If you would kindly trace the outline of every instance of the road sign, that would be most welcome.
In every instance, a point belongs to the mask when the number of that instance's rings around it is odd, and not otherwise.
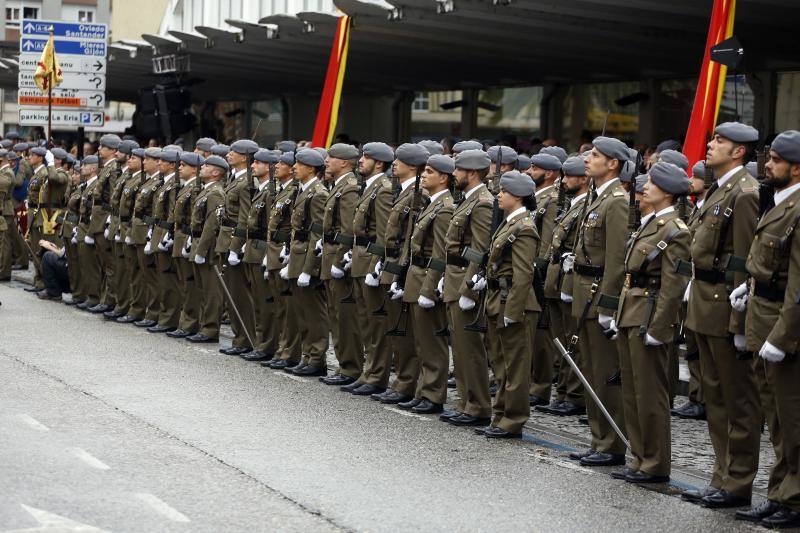
[[[104,42],[92,41],[70,41],[54,39],[55,51],[57,55],[106,56],[106,45]],[[41,53],[47,43],[47,39],[30,38],[23,36],[20,41],[20,52],[25,53]]]
[[[105,94],[101,91],[95,91],[57,88],[53,90],[53,107],[86,108],[95,108],[104,109],[105,105]],[[21,106],[47,106],[48,102],[47,95],[43,95],[38,89],[18,89],[18,104]]]
[[[22,35],[37,35],[48,37],[50,29],[52,26],[55,38],[64,37],[85,40],[97,40],[105,42],[107,38],[107,27],[105,24],[83,23],[74,23],[58,21],[49,21],[29,19],[24,19],[22,23]]]
[[[105,113],[101,110],[72,110],[54,109],[52,112],[52,125],[55,127],[60,126],[81,127],[102,127],[105,122]],[[47,123],[48,119],[48,113],[46,109],[36,108],[19,108],[19,125],[24,126],[40,126]]]
[[[66,55],[57,57],[62,72],[79,72],[106,73],[107,61],[105,57],[91,56],[85,56],[83,57]],[[28,70],[35,71],[42,54],[31,54],[21,53],[18,60],[19,66],[19,70]]]
[[[65,72],[63,75],[63,81],[58,87],[64,89],[80,89],[101,91],[105,91],[106,79],[104,75],[99,74],[76,72]],[[18,86],[20,89],[27,88],[37,88],[34,78],[34,72],[30,71],[20,71],[18,75]]]

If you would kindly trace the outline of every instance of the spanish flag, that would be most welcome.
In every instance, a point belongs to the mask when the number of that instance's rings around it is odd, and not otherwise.
[[[339,20],[333,41],[326,76],[319,106],[312,139],[313,146],[328,148],[331,144],[336,127],[342,87],[346,68],[351,28],[351,18],[343,15]]]
[[[702,66],[692,111],[683,150],[691,165],[705,159],[706,147],[716,125],[718,113],[727,74],[727,67],[710,59],[710,54],[713,47],[733,34],[736,0],[714,0],[713,7]]]
[[[57,87],[63,80],[63,76],[55,53],[54,40],[52,30],[50,36],[44,48],[36,70],[34,76],[35,83],[45,95],[53,88]]]

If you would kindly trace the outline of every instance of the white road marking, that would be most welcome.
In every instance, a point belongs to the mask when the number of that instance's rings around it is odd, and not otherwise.
[[[153,510],[172,521],[177,522],[190,522],[190,519],[154,495],[147,493],[137,493],[136,497],[149,505]]]
[[[274,374],[281,376],[303,383],[307,383],[308,381],[298,376],[282,372],[279,372]]]
[[[86,451],[80,448],[69,448],[70,453],[72,453],[76,457],[92,468],[103,470],[109,470],[110,467]]]
[[[69,519],[65,517],[36,508],[21,504],[22,508],[28,512],[39,524],[38,527],[10,530],[5,530],[1,533],[23,533],[46,532],[57,532],[104,533],[108,533],[107,531]]]
[[[24,413],[17,416],[23,422],[30,426],[32,428],[41,431],[49,431],[49,428],[39,422],[30,416]]]
[[[550,456],[542,452],[536,451],[532,452],[528,452],[528,455],[533,457],[540,462],[546,463],[552,465],[561,467],[585,474],[598,474],[593,470],[579,465],[574,462]]]
[[[395,407],[385,406],[384,409],[409,417],[415,418],[421,420],[428,421],[432,420],[431,418],[421,415],[405,411]]]

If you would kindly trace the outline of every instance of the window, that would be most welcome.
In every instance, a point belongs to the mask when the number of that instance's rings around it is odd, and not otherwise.
[[[777,84],[775,112],[775,132],[781,132],[791,128],[797,128],[800,123],[800,72],[778,72],[777,77],[778,82]]]
[[[86,23],[90,23],[94,22],[94,12],[89,10],[78,10],[78,22]]]
[[[429,111],[430,102],[429,98],[429,94],[426,92],[418,92],[415,94],[415,98],[412,105],[412,111]]]
[[[6,8],[6,22],[10,25],[18,25],[20,20],[20,8]]]
[[[26,19],[38,19],[39,17],[39,8],[29,7],[23,7],[23,18]]]

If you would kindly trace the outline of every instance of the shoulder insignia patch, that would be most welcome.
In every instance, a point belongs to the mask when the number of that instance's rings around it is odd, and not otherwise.
[[[621,190],[615,190],[612,194],[613,197],[620,197],[625,195],[625,192]]]
[[[747,187],[741,187],[741,191],[744,193],[750,193],[758,191],[756,186],[749,186]]]
[[[684,221],[679,218],[675,219],[675,221],[678,228],[682,230],[688,230],[688,226],[686,225]]]

